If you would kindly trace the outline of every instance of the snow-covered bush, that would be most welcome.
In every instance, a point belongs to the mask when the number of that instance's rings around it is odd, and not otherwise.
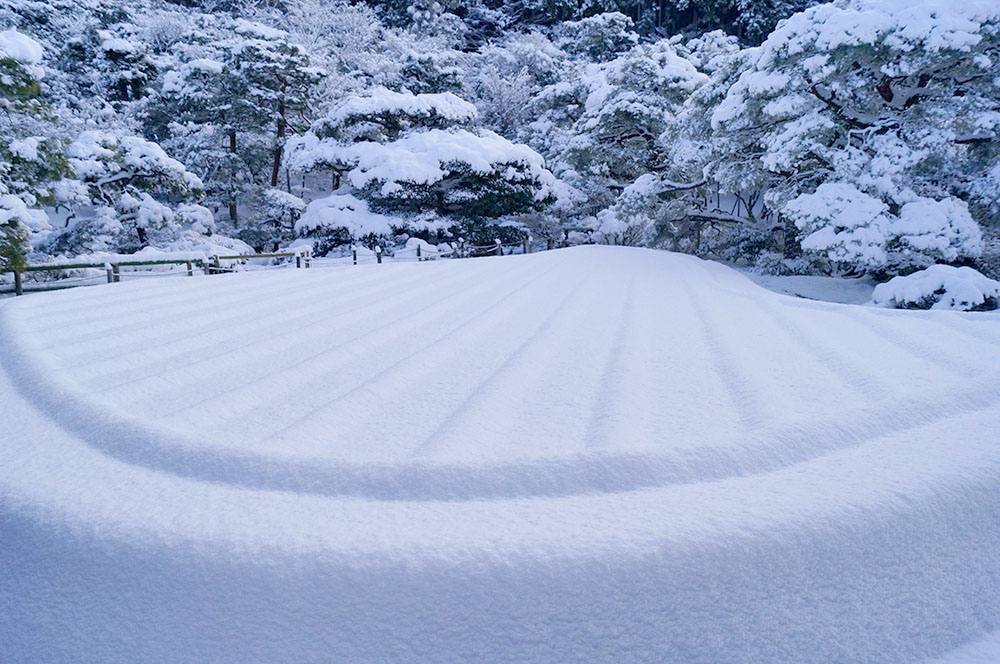
[[[977,256],[982,250],[982,233],[963,202],[953,199],[939,201],[915,196],[892,213],[888,205],[880,199],[867,195],[852,184],[840,181],[821,184],[814,193],[801,195],[784,206],[782,212],[791,218],[803,235],[801,243],[804,249],[821,252],[834,261],[874,271],[931,263],[935,261],[953,261],[963,257]]]
[[[990,279],[970,267],[956,267],[938,264],[906,276],[898,276],[885,283],[877,285],[872,296],[872,302],[877,306],[908,309],[945,309],[967,311],[980,311],[997,309],[1000,298],[1000,281]]]
[[[65,148],[70,170],[75,179],[62,181],[57,189],[61,204],[73,211],[61,228],[46,239],[46,250],[62,253],[72,253],[79,250],[96,251],[131,251],[152,244],[171,242],[187,220],[210,233],[212,225],[207,225],[202,212],[187,208],[179,219],[164,201],[168,198],[184,200],[197,194],[202,186],[201,180],[177,160],[168,156],[158,144],[136,136],[121,136],[105,131],[85,131]]]
[[[324,255],[334,248],[357,242],[370,246],[385,244],[386,239],[395,234],[397,230],[405,228],[406,224],[405,220],[373,212],[366,201],[349,194],[334,194],[309,202],[302,215],[295,224],[295,231],[299,236],[317,239],[312,248],[319,255]]]

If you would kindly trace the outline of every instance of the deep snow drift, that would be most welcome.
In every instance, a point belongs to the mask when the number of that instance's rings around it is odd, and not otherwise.
[[[0,453],[0,649],[6,661],[326,662],[389,661],[909,662],[941,656],[1000,627],[1000,317],[948,312],[903,312],[798,300],[764,290],[733,270],[687,256],[635,249],[583,247],[527,256],[270,272],[142,281],[28,296],[0,304],[0,400],[4,415]]]

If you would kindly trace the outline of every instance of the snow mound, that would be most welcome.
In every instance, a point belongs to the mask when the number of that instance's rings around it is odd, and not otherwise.
[[[318,662],[322,661],[641,662],[910,662],[937,656],[1000,628],[1000,447],[1000,332],[995,317],[843,306],[791,298],[761,289],[731,269],[687,256],[621,247],[593,246],[501,258],[391,263],[144,280],[18,298],[0,305],[0,395],[4,416],[0,449],[0,604],[13,608],[0,623],[0,643],[7,661]]]
[[[908,309],[943,309],[967,311],[996,309],[1000,298],[1000,282],[989,278],[970,267],[956,267],[945,265],[935,265],[906,276],[898,276],[883,284],[876,286],[872,295],[872,303],[884,307]]]

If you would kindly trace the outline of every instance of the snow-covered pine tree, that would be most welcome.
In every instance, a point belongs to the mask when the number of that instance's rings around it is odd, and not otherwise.
[[[543,207],[550,198],[554,181],[541,156],[526,146],[514,144],[492,132],[475,128],[476,107],[450,93],[416,95],[375,88],[369,95],[348,98],[313,125],[312,131],[290,143],[288,165],[299,172],[329,171],[332,176],[333,196],[349,196],[355,201],[335,206],[313,202],[343,214],[333,214],[324,222],[313,223],[308,230],[313,235],[325,233],[342,237],[341,229],[353,229],[355,239],[370,235],[358,218],[373,219],[378,232],[384,234],[387,214],[392,216],[392,227],[398,232],[433,234],[443,239],[461,237],[478,244],[490,242],[499,235],[512,234],[497,221]],[[371,211],[379,217],[368,217]]]
[[[286,32],[241,19],[212,20],[200,31],[192,35],[186,58],[174,69],[165,75],[161,94],[162,104],[151,117],[155,129],[166,135],[165,144],[184,156],[192,166],[204,173],[205,187],[213,203],[226,209],[232,229],[240,228],[239,206],[253,200],[257,190],[265,187],[274,188],[281,184],[281,165],[286,141],[294,124],[303,123],[313,86],[320,80],[321,74],[311,66],[307,55],[301,47],[290,42]],[[259,240],[259,219],[252,219],[249,231],[253,240]]]
[[[974,0],[959,5],[945,0],[854,0],[844,3],[817,6],[788,20],[771,34],[713,114],[713,128],[745,148],[729,157],[759,170],[759,177],[769,181],[766,206],[794,221],[803,247],[855,271],[895,274],[937,262],[973,259],[982,251],[981,233],[966,204],[997,199],[1000,182],[991,177],[1000,162],[1000,94],[995,82],[1000,46],[1000,6],[988,0]],[[753,152],[757,159],[744,161]]]

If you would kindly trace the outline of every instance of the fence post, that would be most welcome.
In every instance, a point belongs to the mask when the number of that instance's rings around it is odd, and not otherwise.
[[[186,262],[187,270],[187,275],[193,277],[193,265],[191,260],[187,260]]]
[[[220,262],[218,255],[212,256],[213,260],[214,266],[216,273],[220,273],[221,272],[220,267],[221,267]]]
[[[382,249],[380,246],[376,246],[375,249],[377,263],[380,264],[382,263]]]
[[[113,282],[116,283],[120,282],[120,268],[119,264],[113,264],[112,268],[113,272]]]
[[[357,249],[356,245],[352,245],[352,251],[353,265],[357,265]]]
[[[305,267],[306,269],[310,268],[311,262],[311,257],[312,257],[310,248],[306,250],[305,259]]]
[[[527,237],[526,236],[523,240],[523,251],[524,255],[529,253],[529,241]]]
[[[105,266],[107,281],[108,284],[113,283],[113,273],[111,265],[106,263]]]
[[[502,256],[502,243],[501,241],[498,237],[495,241],[496,245],[496,248],[495,252],[497,256]]]
[[[296,253],[296,268],[300,268],[302,267],[301,254]]]
[[[21,272],[16,270],[14,272],[14,276],[15,294],[18,296],[23,295],[23,288]]]
[[[211,274],[210,263],[208,259],[206,258],[202,260],[202,265],[205,275],[209,275]]]
[[[421,247],[418,243],[416,253],[418,261],[419,263],[422,259],[422,256]]]

